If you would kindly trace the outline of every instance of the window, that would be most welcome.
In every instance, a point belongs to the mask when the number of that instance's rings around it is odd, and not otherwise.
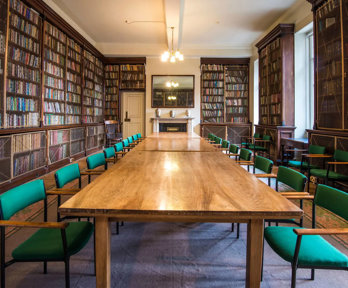
[[[314,112],[314,44],[313,31],[311,31],[306,34],[306,108],[307,112],[306,123],[306,129],[313,129],[314,117],[315,117]]]

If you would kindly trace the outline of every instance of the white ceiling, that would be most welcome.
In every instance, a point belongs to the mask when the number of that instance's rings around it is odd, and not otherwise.
[[[167,48],[171,41],[170,29],[166,29],[166,27],[174,26],[174,48],[178,47],[187,55],[204,56],[204,51],[212,50],[217,51],[222,50],[245,49],[250,51],[252,43],[258,39],[264,31],[292,6],[297,2],[306,0],[145,0],[44,0],[49,4],[59,7],[61,11],[74,22],[88,35],[87,39],[92,39],[98,49],[106,55],[131,55],[148,56],[155,55]],[[125,20],[129,22],[136,21],[159,21],[154,23],[148,22],[136,22],[128,25]]]

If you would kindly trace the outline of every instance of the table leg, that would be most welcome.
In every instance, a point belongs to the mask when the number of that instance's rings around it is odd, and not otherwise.
[[[246,288],[259,288],[261,280],[262,255],[263,243],[263,235],[264,227],[262,219],[255,219],[250,221],[248,224],[247,239],[247,254],[246,277]]]
[[[110,246],[111,234],[110,222],[109,222],[107,217],[96,217],[95,222],[95,234],[96,240],[95,238],[96,243],[95,247],[96,251],[96,288],[110,288],[111,276],[110,272],[111,258]]]

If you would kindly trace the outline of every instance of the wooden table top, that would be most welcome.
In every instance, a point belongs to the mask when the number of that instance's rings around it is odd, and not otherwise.
[[[218,152],[218,149],[196,134],[180,133],[153,133],[156,134],[149,137],[144,141],[137,145],[137,150],[150,151],[157,151],[180,152],[190,151],[193,152]],[[172,135],[177,134],[179,135]]]
[[[116,217],[122,220],[188,221],[207,222],[230,222],[234,219],[264,219],[298,217],[302,215],[302,210],[242,168],[231,159],[219,152],[169,152],[145,151],[135,148],[108,170],[74,196],[65,202],[59,209],[61,213],[71,215]]]

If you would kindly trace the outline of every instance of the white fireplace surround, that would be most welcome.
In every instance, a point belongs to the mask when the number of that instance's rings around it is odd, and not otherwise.
[[[165,118],[158,117],[154,118],[151,118],[151,119],[153,123],[153,132],[159,132],[159,124],[162,123],[186,123],[186,129],[188,133],[193,133],[193,129],[192,120],[194,119],[193,117],[177,118]]]

